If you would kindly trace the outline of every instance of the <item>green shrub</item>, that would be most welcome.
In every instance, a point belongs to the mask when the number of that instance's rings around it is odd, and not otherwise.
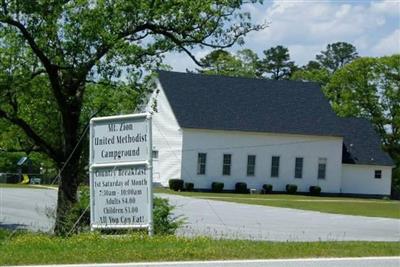
[[[287,184],[286,187],[286,192],[290,194],[293,194],[297,192],[297,185],[293,184]]]
[[[224,187],[224,183],[220,182],[214,182],[211,184],[211,188],[212,192],[218,193],[222,192]]]
[[[247,184],[243,182],[239,182],[235,184],[235,192],[238,193],[245,194],[249,193],[249,191],[247,187]]]
[[[272,192],[273,190],[273,186],[270,184],[263,184],[261,192],[263,194],[267,194]]]
[[[189,182],[184,184],[185,186],[185,190],[191,192],[189,191],[193,191],[194,187],[194,183],[192,183]]]
[[[182,191],[183,189],[184,181],[180,179],[170,179],[169,182],[169,187],[171,190],[178,191]]]
[[[310,186],[309,189],[310,194],[314,196],[320,195],[321,191],[321,188],[318,186]]]
[[[20,177],[17,175],[10,175],[6,177],[6,183],[15,184],[20,182]]]
[[[64,236],[65,235],[81,233],[90,229],[90,210],[89,206],[90,200],[90,190],[88,186],[83,186],[78,189],[78,202],[74,204],[62,225],[60,229],[60,234]]]
[[[8,230],[1,228],[0,229],[0,244],[4,241],[10,236],[12,232]]]
[[[174,235],[178,227],[184,223],[184,219],[181,216],[175,217],[171,214],[175,206],[170,205],[168,200],[166,199],[155,197],[153,201],[153,211],[154,233],[156,235]]]

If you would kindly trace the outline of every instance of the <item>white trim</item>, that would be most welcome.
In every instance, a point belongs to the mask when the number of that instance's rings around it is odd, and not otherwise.
[[[104,121],[115,120],[120,120],[135,118],[148,118],[152,115],[148,113],[142,113],[140,114],[134,114],[120,115],[112,116],[100,117],[92,118],[90,121],[91,125],[94,122]]]
[[[137,225],[125,225],[107,224],[101,225],[93,224],[91,227],[94,229],[110,229],[108,228],[117,229],[138,229],[149,228],[150,225],[149,224]]]
[[[235,130],[225,129],[219,129],[199,128],[192,128],[182,127],[180,126],[181,129],[185,131],[198,131],[219,132],[237,133],[248,134],[254,134],[267,135],[271,135],[290,136],[309,137],[334,138],[338,138],[343,140],[343,136],[339,135],[325,135],[309,134],[291,133],[287,133],[260,131]]]
[[[90,166],[90,170],[91,172],[93,168],[103,168],[118,167],[137,166],[141,166],[146,165],[144,166],[150,167],[151,166],[149,161],[147,160],[145,161],[129,162],[125,162],[107,163],[99,163],[93,164]]]
[[[371,164],[360,164],[342,163],[342,165],[351,166],[365,166],[379,168],[389,167],[393,168],[397,167],[395,165],[391,166],[393,165],[387,165]]]
[[[181,131],[182,129],[182,128],[179,123],[176,117],[174,110],[173,110],[168,98],[167,94],[165,92],[165,90],[164,90],[162,85],[158,78],[157,79],[157,85],[156,87],[163,92],[168,108],[170,109],[175,121]]]

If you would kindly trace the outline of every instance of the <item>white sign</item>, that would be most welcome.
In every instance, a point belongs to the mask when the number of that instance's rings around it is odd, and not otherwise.
[[[149,159],[149,146],[150,136],[148,119],[145,117],[131,117],[121,116],[121,117],[97,118],[92,120],[91,131],[91,163],[102,163],[131,162],[140,161],[145,161]]]
[[[92,229],[97,228],[147,228],[152,235],[152,162],[151,117],[148,113],[131,115],[95,118],[91,120],[90,137],[90,161],[91,225]]]
[[[145,165],[137,166],[110,167],[104,168],[101,167],[92,169],[91,176],[93,181],[92,186],[93,204],[93,219],[92,224],[96,227],[119,227],[128,226],[149,227],[149,188],[150,180],[148,175],[149,171]]]

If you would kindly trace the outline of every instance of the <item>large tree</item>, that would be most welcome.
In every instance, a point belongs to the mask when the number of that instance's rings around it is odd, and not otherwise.
[[[129,84],[129,77],[143,69],[151,69],[158,65],[162,54],[172,50],[185,52],[198,63],[189,50],[196,46],[218,48],[229,47],[238,42],[242,41],[241,37],[250,31],[261,28],[250,23],[250,16],[239,11],[245,1],[229,0],[216,1],[140,0],[135,1],[79,0],[30,0],[2,0],[0,8],[0,85],[1,89],[0,102],[0,118],[19,128],[36,149],[51,158],[62,172],[59,185],[57,215],[55,231],[60,234],[67,231],[64,224],[71,208],[77,200],[78,175],[83,147],[80,139],[86,128],[88,118],[82,119],[85,108],[86,94],[90,84],[110,86],[122,78]]]
[[[234,74],[239,67],[240,69],[241,62],[237,59],[230,52],[220,49],[211,52],[204,57],[200,59],[201,65],[202,63],[202,68],[197,70],[199,73],[208,74],[217,74],[233,76],[233,72]]]
[[[262,74],[266,74],[266,76],[276,80],[288,79],[291,75],[297,68],[294,62],[290,61],[290,57],[289,50],[285,47],[279,45],[263,51],[264,55],[264,59],[261,59],[259,68]]]
[[[395,55],[379,58],[359,58],[336,72],[329,83],[324,89],[325,93],[331,101],[333,107],[339,116],[351,116],[366,117],[372,122],[382,138],[384,144],[393,157],[400,157],[400,93],[399,89],[400,85],[400,55]]]
[[[316,60],[320,63],[322,67],[328,70],[332,73],[341,68],[345,65],[349,63],[358,57],[357,49],[352,44],[344,42],[335,42],[337,43],[328,44],[325,50],[321,51],[321,53],[316,56]]]
[[[321,53],[316,55],[316,60],[312,60],[310,61],[292,74],[291,79],[296,80],[311,81],[319,83],[322,86],[326,86],[329,82],[333,74],[338,70],[342,68],[347,64],[358,58],[358,54],[356,48],[351,44],[343,42],[335,42],[337,43],[328,44],[325,50],[321,51]]]
[[[258,57],[256,53],[249,49],[238,50],[236,54],[231,54],[230,52],[223,50],[215,50],[206,55],[205,57],[200,60],[203,66],[202,68],[197,70],[199,73],[212,74],[216,74],[228,76],[239,77],[257,77],[258,71]]]

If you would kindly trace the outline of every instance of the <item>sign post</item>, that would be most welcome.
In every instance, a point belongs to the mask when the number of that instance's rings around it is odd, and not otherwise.
[[[149,235],[153,235],[153,222],[152,209],[153,205],[152,184],[152,139],[151,114],[135,114],[131,115],[116,116],[93,118],[90,122],[90,194],[91,220],[91,229],[108,228],[112,229],[131,228],[148,228]]]

